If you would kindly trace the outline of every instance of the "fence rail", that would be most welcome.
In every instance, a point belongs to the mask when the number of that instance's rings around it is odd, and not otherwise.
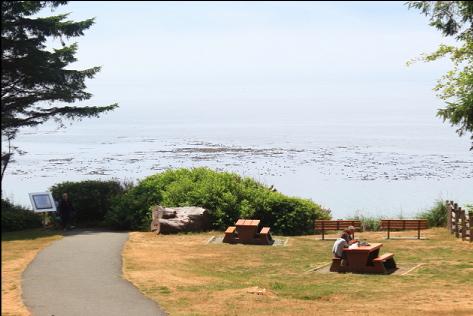
[[[455,234],[455,238],[462,238],[462,240],[469,240],[469,242],[473,242],[473,232],[472,228],[473,222],[473,213],[471,212],[468,213],[452,201],[446,201],[447,213],[447,227],[451,234]]]

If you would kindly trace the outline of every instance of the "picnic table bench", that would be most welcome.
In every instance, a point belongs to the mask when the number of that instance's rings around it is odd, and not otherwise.
[[[274,243],[270,233],[270,227],[262,227],[258,234],[258,232],[260,225],[260,220],[255,220],[239,219],[235,224],[235,226],[231,226],[227,228],[223,241],[225,243],[229,243],[233,244],[240,243],[244,244],[265,245],[270,245]]]
[[[330,271],[335,272],[347,272],[364,273],[387,274],[393,271],[397,268],[393,253],[386,253],[379,257],[379,252],[382,245],[381,243],[374,243],[366,246],[354,246],[344,249],[344,253],[346,254],[346,264],[342,266],[341,264],[342,258],[333,258],[331,268],[330,266]]]
[[[417,230],[417,239],[420,239],[420,230],[428,228],[428,221],[425,219],[388,219],[384,220],[381,220],[381,229],[387,229],[387,239],[390,239],[390,234],[391,230]]]
[[[325,240],[325,236],[324,236],[326,231],[337,230],[337,231],[346,229],[349,226],[354,226],[356,230],[357,229],[360,230],[361,228],[361,221],[357,220],[316,220],[315,223],[315,231],[321,231],[322,236],[322,240]],[[353,237],[354,239],[354,235],[353,233]]]

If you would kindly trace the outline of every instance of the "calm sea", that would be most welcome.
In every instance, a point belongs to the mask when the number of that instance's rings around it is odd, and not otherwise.
[[[432,205],[436,199],[452,199],[462,204],[473,203],[473,152],[468,151],[471,142],[465,137],[460,139],[452,128],[437,121],[412,119],[408,120],[339,120],[300,123],[282,122],[251,122],[199,124],[195,123],[158,124],[151,121],[111,123],[101,119],[99,124],[82,122],[60,130],[45,127],[39,130],[29,130],[20,134],[15,144],[28,153],[17,157],[8,168],[3,184],[3,194],[18,203],[29,205],[28,193],[42,191],[59,182],[92,179],[116,179],[137,181],[147,176],[172,168],[206,166],[218,170],[232,171],[255,179],[268,185],[274,185],[278,191],[293,196],[308,198],[332,210],[333,218],[345,218],[356,214],[410,217]]]

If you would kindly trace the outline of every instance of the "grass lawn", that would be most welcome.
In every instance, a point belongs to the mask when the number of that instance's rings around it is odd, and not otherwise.
[[[422,232],[430,240],[384,240],[385,232],[365,232],[357,234],[357,238],[383,243],[380,254],[393,251],[398,266],[424,263],[407,275],[374,275],[319,273],[307,270],[331,262],[331,249],[333,242],[316,240],[314,236],[290,237],[286,247],[275,247],[217,244],[205,244],[211,235],[222,236],[221,232],[160,236],[153,233],[133,232],[123,251],[124,275],[146,295],[156,301],[172,315],[325,315],[345,313],[371,315],[473,315],[473,244],[456,239],[444,229],[431,229]],[[250,290],[256,287],[267,290],[263,295],[253,294]],[[403,232],[392,234],[414,236],[417,232]]]
[[[17,316],[26,315],[31,315],[24,305],[21,298],[21,277],[22,273],[40,250],[47,246],[55,240],[62,238],[62,232],[58,231],[50,231],[38,229],[15,232],[2,233],[2,240],[1,244],[2,248],[2,270],[1,274],[2,278],[2,315],[13,315]]]

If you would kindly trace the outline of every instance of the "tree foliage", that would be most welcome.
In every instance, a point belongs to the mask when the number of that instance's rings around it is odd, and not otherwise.
[[[446,103],[446,107],[439,109],[437,114],[445,121],[449,121],[452,126],[458,126],[457,133],[461,136],[468,132],[472,133],[471,138],[473,141],[473,2],[465,1],[410,1],[407,3],[409,8],[419,9],[422,13],[430,18],[430,25],[435,27],[441,31],[444,36],[450,36],[455,38],[458,42],[458,46],[448,45],[441,45],[434,53],[422,55],[421,60],[428,62],[434,61],[447,56],[451,61],[453,65],[453,69],[440,78],[434,90],[437,91],[439,97]],[[473,150],[473,143],[470,149]]]
[[[92,95],[86,91],[85,79],[93,78],[100,70],[100,66],[82,70],[75,70],[67,67],[76,60],[75,56],[78,47],[75,42],[67,46],[64,40],[84,35],[84,31],[92,26],[94,19],[89,19],[77,22],[68,20],[68,13],[45,17],[33,17],[44,8],[54,9],[61,5],[65,5],[67,1],[5,1],[1,3],[2,30],[1,28],[2,64],[1,120],[2,130],[2,141],[14,139],[19,129],[29,126],[37,126],[51,119],[55,120],[62,125],[62,119],[80,119],[86,117],[97,117],[100,113],[116,109],[117,103],[106,106],[77,106],[67,105],[77,101],[82,101],[90,99]],[[58,48],[48,49],[45,42],[50,38],[59,38],[62,45]],[[13,152],[2,152],[2,178],[4,169]]]

